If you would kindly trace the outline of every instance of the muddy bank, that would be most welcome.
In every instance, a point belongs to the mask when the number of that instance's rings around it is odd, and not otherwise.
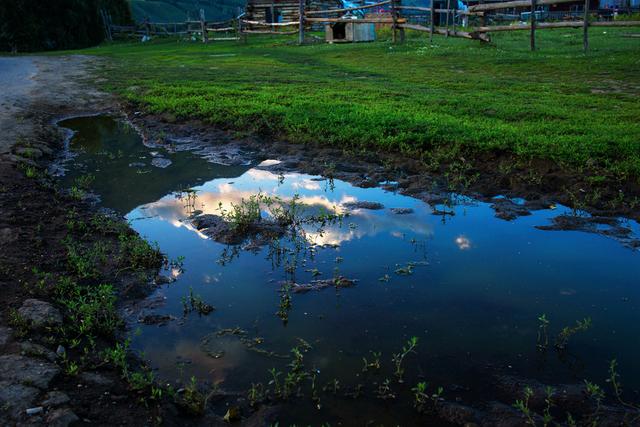
[[[115,369],[106,367],[97,359],[103,350],[115,344],[114,338],[95,336],[94,357],[78,363],[81,344],[74,348],[68,344],[62,331],[70,327],[69,309],[61,304],[58,280],[63,277],[75,280],[78,275],[71,272],[65,240],[75,234],[77,244],[87,247],[97,244],[117,250],[117,237],[105,230],[96,230],[90,223],[95,214],[93,208],[58,191],[44,173],[64,142],[63,136],[51,123],[58,116],[110,110],[115,106],[113,100],[82,83],[94,65],[86,57],[42,58],[41,57],[1,58],[2,67],[11,67],[12,73],[2,75],[2,87],[12,87],[0,95],[2,138],[0,165],[0,235],[2,251],[0,255],[0,282],[3,296],[0,300],[0,419],[4,425],[65,425],[81,423],[136,425],[153,422],[154,411],[134,403],[136,399]],[[121,277],[115,281],[114,275],[117,264],[106,263],[96,274],[100,279],[113,284],[120,296],[127,297],[124,283],[136,279]],[[72,217],[75,225],[86,225],[87,233],[80,234],[69,228]]]

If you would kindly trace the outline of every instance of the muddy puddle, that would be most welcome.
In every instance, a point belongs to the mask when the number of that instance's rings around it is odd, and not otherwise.
[[[609,360],[617,358],[622,379],[628,391],[640,389],[640,344],[637,339],[637,323],[640,312],[640,253],[601,233],[611,227],[605,222],[583,231],[552,231],[558,217],[571,216],[574,212],[560,205],[509,221],[497,218],[491,204],[452,196],[449,206],[435,206],[379,188],[359,188],[345,182],[300,173],[271,171],[278,160],[257,159],[249,164],[219,164],[173,144],[168,148],[144,144],[139,135],[126,125],[107,117],[69,119],[60,125],[75,131],[63,184],[70,188],[91,171],[90,189],[101,199],[101,205],[127,217],[133,228],[178,263],[164,274],[168,276],[143,309],[131,314],[132,347],[146,357],[164,381],[185,383],[192,377],[244,395],[256,383],[272,390],[302,363],[306,378],[292,387],[305,395],[284,405],[280,424],[329,422],[362,425],[368,423],[413,425],[420,419],[412,405],[412,387],[425,380],[431,393],[441,386],[447,399],[475,402],[492,400],[489,381],[497,373],[535,379],[552,384],[582,382],[585,378],[605,385]],[[285,207],[294,205],[300,221],[268,239],[248,238],[233,246],[213,240],[197,218],[233,211],[233,206],[245,206],[257,193]],[[555,350],[552,339],[564,327],[589,317],[593,326],[572,336],[564,351]],[[392,359],[414,335],[418,340],[415,350],[402,360],[402,384],[398,381]],[[539,315],[546,314],[551,344],[545,352],[538,349]],[[635,222],[621,221],[628,237],[636,236],[640,230]],[[260,217],[268,223],[278,212],[262,203]],[[275,368],[276,382],[268,371]]]

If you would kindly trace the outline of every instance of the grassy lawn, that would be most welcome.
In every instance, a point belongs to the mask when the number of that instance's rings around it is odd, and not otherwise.
[[[522,159],[539,158],[552,159],[579,173],[603,174],[612,179],[638,180],[640,173],[640,39],[623,37],[624,33],[638,33],[640,28],[612,29],[591,29],[591,52],[584,56],[580,29],[538,31],[538,52],[528,51],[528,32],[495,33],[493,45],[482,45],[475,41],[438,37],[430,47],[426,36],[411,36],[405,45],[393,45],[387,41],[365,44],[295,46],[292,38],[250,37],[248,45],[219,41],[206,45],[163,39],[149,44],[133,43],[107,45],[84,52],[113,57],[112,66],[107,71],[108,87],[148,111],[172,113],[178,118],[197,117],[224,128],[285,137],[294,143],[314,141],[347,147],[399,150],[428,156],[433,153],[449,152],[467,156],[491,150],[513,153]]]

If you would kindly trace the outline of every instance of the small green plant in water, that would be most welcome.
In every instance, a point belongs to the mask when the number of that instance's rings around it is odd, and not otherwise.
[[[371,370],[379,371],[381,367],[381,363],[380,359],[382,354],[381,352],[373,352],[372,350],[371,354],[372,356],[372,360],[370,361],[365,357],[361,358],[363,359],[363,367],[362,372],[367,372]]]
[[[542,350],[546,350],[548,346],[548,327],[550,323],[545,314],[543,314],[538,317],[539,324],[538,329],[537,341],[537,345],[538,349]]]
[[[402,366],[403,362],[407,355],[413,352],[416,347],[419,339],[415,336],[408,340],[405,346],[403,346],[402,351],[393,355],[392,360],[395,367],[394,374],[399,382],[402,383],[403,381],[404,367]]]
[[[566,347],[570,338],[577,333],[587,331],[591,327],[592,323],[591,318],[585,318],[585,319],[577,321],[575,326],[569,327],[564,327],[556,337],[555,346],[558,350],[564,350]]]
[[[201,315],[207,315],[214,311],[215,307],[204,302],[201,296],[194,294],[192,286],[191,288],[188,297],[182,297],[183,311],[185,315],[186,315],[193,311],[194,311]]]
[[[290,290],[291,286],[288,284],[284,284],[280,291],[280,299],[279,308],[276,314],[283,322],[284,324],[288,323],[288,314],[292,306]]]
[[[533,417],[535,413],[530,409],[529,404],[530,399],[533,394],[533,390],[529,387],[524,388],[524,395],[523,399],[518,399],[513,406],[522,413],[525,417],[527,421],[525,422],[529,425],[534,426],[536,425]]]
[[[250,388],[247,394],[247,397],[249,401],[250,406],[254,407],[258,404],[263,401],[265,397],[265,392],[263,383],[252,383]]]
[[[622,394],[623,390],[620,381],[620,376],[617,370],[617,360],[613,359],[610,363],[609,368],[609,381],[614,391],[614,394],[618,402],[627,409],[625,416],[625,421],[624,425],[636,425],[637,420],[640,420],[640,407],[629,403],[623,399]],[[634,414],[633,418],[629,419],[632,415]]]

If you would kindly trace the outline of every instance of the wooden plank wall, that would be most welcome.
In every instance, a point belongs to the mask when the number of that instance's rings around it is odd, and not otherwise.
[[[247,20],[265,22],[267,17],[267,9],[273,8],[278,10],[280,14],[282,22],[294,22],[299,20],[299,0],[249,0],[247,4],[245,19]],[[338,8],[342,4],[335,0],[306,0],[306,6],[305,10],[310,11],[315,11]]]

